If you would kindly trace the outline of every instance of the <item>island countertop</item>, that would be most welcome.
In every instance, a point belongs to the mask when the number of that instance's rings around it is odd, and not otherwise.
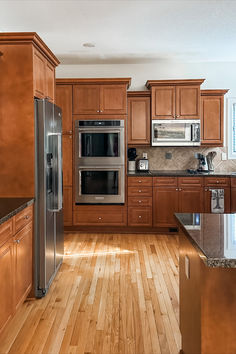
[[[200,252],[200,257],[208,267],[236,268],[236,214],[211,214],[185,213],[187,214],[176,213],[175,215],[181,228],[196,250]]]
[[[34,198],[32,197],[30,198],[0,198],[0,224],[4,223],[6,221],[28,206],[34,203]]]

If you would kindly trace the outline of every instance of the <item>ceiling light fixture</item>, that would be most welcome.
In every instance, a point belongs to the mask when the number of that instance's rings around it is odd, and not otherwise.
[[[87,43],[83,43],[83,47],[86,47],[91,48],[95,47],[95,44],[90,42],[85,42]]]

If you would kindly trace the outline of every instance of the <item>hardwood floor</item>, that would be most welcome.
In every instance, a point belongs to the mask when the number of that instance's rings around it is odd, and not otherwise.
[[[178,236],[156,235],[84,234],[67,234],[65,238],[65,258],[60,270],[47,296],[39,300],[26,301],[1,336],[0,341],[0,353],[37,353],[122,354],[137,354],[166,353],[177,354],[180,349],[179,313],[178,244]]]

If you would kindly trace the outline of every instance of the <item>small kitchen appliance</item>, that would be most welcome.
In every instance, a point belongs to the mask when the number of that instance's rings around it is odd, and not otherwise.
[[[215,151],[212,151],[208,153],[206,157],[208,165],[209,172],[210,171],[214,172],[212,171],[214,171],[214,166],[213,161],[214,157],[215,159],[216,153]]]
[[[197,171],[200,172],[206,173],[209,172],[208,167],[207,159],[205,155],[203,154],[197,153],[193,156],[198,159],[198,166]]]
[[[137,156],[136,152],[136,148],[129,148],[128,151],[128,170],[131,171],[135,171],[136,169],[136,162],[135,160]]]
[[[147,158],[147,154],[145,153],[143,153],[143,157],[138,159],[136,162],[136,167],[137,171],[149,171],[149,163]]]

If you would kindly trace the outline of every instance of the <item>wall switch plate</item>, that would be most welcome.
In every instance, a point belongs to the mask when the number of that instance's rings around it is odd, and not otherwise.
[[[143,158],[146,159],[147,159],[147,153],[144,153],[143,151]]]
[[[222,152],[221,157],[222,162],[223,161],[227,160],[227,154]]]
[[[172,159],[172,153],[168,152],[165,153],[165,158],[168,159]]]

